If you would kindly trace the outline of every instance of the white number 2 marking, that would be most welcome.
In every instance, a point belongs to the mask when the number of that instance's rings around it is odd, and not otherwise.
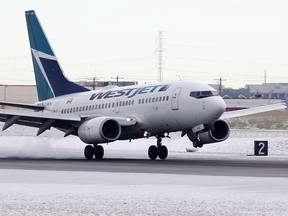
[[[260,146],[259,153],[261,155],[265,155],[265,150],[264,152],[265,144],[262,142],[260,142],[259,145]]]

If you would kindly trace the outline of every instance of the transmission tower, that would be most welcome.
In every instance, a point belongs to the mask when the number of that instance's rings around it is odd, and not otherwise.
[[[158,36],[158,49],[155,51],[158,52],[158,76],[157,80],[159,81],[163,81],[163,55],[162,57],[163,52],[165,52],[165,49],[164,51],[162,41],[163,39],[163,31],[159,31]]]

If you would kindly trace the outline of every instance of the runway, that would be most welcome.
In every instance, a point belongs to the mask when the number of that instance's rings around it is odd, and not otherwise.
[[[203,157],[199,156],[195,157],[191,156],[183,156],[178,158],[175,156],[163,161],[159,160],[151,161],[148,159],[116,159],[114,158],[104,159],[100,161],[94,160],[88,161],[84,159],[46,159],[24,158],[0,158],[0,169],[40,170],[63,171],[74,171],[97,172],[136,173],[173,174],[189,175],[232,176],[255,177],[288,177],[288,159],[261,158],[251,157],[248,156],[234,159],[232,158],[208,156]]]

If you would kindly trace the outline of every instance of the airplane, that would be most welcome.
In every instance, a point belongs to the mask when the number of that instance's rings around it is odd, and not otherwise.
[[[64,137],[71,135],[78,136],[83,142],[87,144],[84,150],[84,155],[86,159],[90,160],[94,157],[99,160],[104,157],[104,150],[101,144],[113,142],[117,140],[132,140],[142,138],[157,137],[156,145],[151,145],[148,150],[148,155],[151,160],[160,159],[165,160],[169,154],[166,146],[162,144],[162,139],[169,136],[171,132],[182,132],[181,136],[187,135],[192,142],[194,147],[201,147],[206,144],[222,142],[228,138],[230,134],[229,126],[225,119],[285,108],[285,104],[277,104],[237,111],[225,112],[226,104],[217,91],[208,85],[192,81],[167,81],[150,84],[119,87],[103,90],[90,90],[70,81],[66,77],[34,11],[30,10],[25,12],[26,19],[39,102],[32,104],[17,103],[2,101],[1,104],[19,109],[0,109],[0,121],[5,122],[2,128],[3,132],[14,124],[38,128],[37,136],[53,127],[64,132]]]

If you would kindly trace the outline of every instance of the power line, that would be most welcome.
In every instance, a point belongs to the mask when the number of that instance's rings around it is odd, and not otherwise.
[[[196,61],[213,62],[227,63],[238,64],[244,64],[261,65],[266,65],[283,66],[288,66],[288,64],[286,63],[281,63],[263,62],[258,62],[240,61],[227,60],[215,59],[201,59],[195,58],[183,57],[165,56],[166,58],[175,59],[183,60]]]

